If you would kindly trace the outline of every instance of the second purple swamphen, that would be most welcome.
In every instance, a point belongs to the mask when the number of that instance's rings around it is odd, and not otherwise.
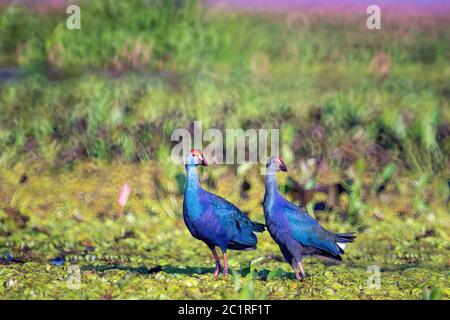
[[[266,173],[265,192],[263,205],[267,229],[272,237],[279,246],[282,253],[286,261],[290,263],[295,273],[296,278],[300,279],[299,268],[303,278],[307,277],[302,264],[303,257],[310,256],[314,256],[326,258],[338,261],[343,261],[340,254],[344,254],[345,243],[353,242],[356,237],[354,233],[334,233],[326,230],[312,217],[300,208],[287,200],[279,194],[275,175],[277,171],[287,171],[287,168],[282,159],[278,157],[271,157],[266,164]]]
[[[223,255],[223,259],[224,267],[223,272],[225,276],[228,272],[227,255],[227,249],[238,250],[256,250],[257,238],[254,232],[262,232],[265,228],[264,224],[253,222],[235,206],[226,200],[202,189],[198,179],[196,166],[201,165],[206,166],[207,163],[203,155],[200,151],[193,149],[186,159],[186,169],[187,175],[184,193],[183,215],[186,225],[193,237],[202,241],[209,247],[214,257],[216,264],[214,276],[217,277],[221,269],[220,261],[215,248],[219,247]]]

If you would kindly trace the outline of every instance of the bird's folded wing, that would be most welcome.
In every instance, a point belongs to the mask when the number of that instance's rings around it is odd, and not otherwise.
[[[306,213],[302,212],[301,210],[295,211],[289,209],[286,210],[287,218],[289,222],[291,231],[291,236],[304,247],[311,247],[326,251],[333,255],[339,255],[339,249],[336,244],[335,238],[333,234],[320,226],[318,222]]]
[[[247,218],[248,219],[246,215],[241,212],[239,208],[238,208],[230,202],[219,196],[208,192],[207,196],[210,203],[215,209],[219,215],[227,216],[230,218],[238,218],[242,216],[243,218]]]

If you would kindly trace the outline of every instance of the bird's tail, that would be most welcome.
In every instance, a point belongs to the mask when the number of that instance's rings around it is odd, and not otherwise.
[[[356,237],[355,233],[337,233],[336,235],[335,233],[336,241],[336,242],[347,243],[353,242],[354,241]]]
[[[252,221],[253,225],[253,230],[256,232],[261,232],[265,231],[266,226],[264,226],[266,225],[258,222],[256,222]]]
[[[354,241],[356,237],[357,236],[353,233],[339,233],[335,234],[336,243],[339,248],[340,253],[344,253],[344,250],[346,246],[346,243],[350,243]]]

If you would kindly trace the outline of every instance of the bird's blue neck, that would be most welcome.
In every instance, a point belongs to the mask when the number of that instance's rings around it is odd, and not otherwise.
[[[200,186],[199,179],[197,174],[197,170],[195,165],[188,165],[187,163],[186,167],[187,177],[186,184],[186,188],[189,189],[197,189],[201,188]]]
[[[264,204],[266,208],[270,207],[275,199],[276,195],[278,195],[278,189],[275,174],[275,172],[266,172],[265,191]]]
[[[201,214],[200,195],[202,189],[199,182],[195,165],[186,165],[187,178],[186,179],[186,184],[184,192],[184,206],[183,211],[185,218],[188,217],[195,220],[199,218]]]

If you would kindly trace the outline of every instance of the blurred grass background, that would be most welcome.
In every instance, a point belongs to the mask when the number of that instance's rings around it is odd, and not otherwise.
[[[175,128],[189,128],[193,120],[202,119],[204,127],[227,128],[282,128],[282,144],[297,158],[316,156],[342,167],[364,157],[374,166],[394,161],[406,170],[434,172],[448,169],[449,140],[450,40],[447,18],[412,18],[408,20],[386,19],[382,30],[366,30],[364,17],[347,16],[253,15],[207,10],[195,1],[135,1],[131,2],[95,1],[82,4],[82,30],[67,30],[65,12],[37,13],[18,6],[3,7],[0,17],[0,67],[16,68],[21,80],[3,82],[0,88],[0,164],[10,165],[23,158],[37,157],[53,164],[87,158],[109,161],[115,159],[126,161],[165,160],[171,150],[170,135]],[[314,144],[320,145],[319,150],[314,150]]]
[[[382,30],[367,30],[364,15],[345,14],[307,15],[299,13],[247,13],[206,8],[195,1],[103,1],[81,2],[81,30],[67,30],[65,10],[39,10],[17,5],[0,6],[0,265],[0,296],[10,298],[265,298],[358,298],[365,299],[450,297],[448,274],[450,150],[450,19],[446,17],[383,17]],[[314,261],[306,262],[312,278],[300,287],[293,283],[288,266],[277,262],[278,250],[267,233],[261,235],[258,252],[233,253],[229,264],[241,272],[231,285],[225,278],[213,283],[207,261],[210,252],[191,239],[182,221],[182,200],[184,168],[167,161],[172,145],[169,138],[174,128],[191,128],[194,120],[201,120],[204,128],[280,128],[282,153],[290,173],[279,177],[281,190],[288,198],[303,206],[331,231],[363,231],[356,243],[347,249],[344,265],[326,267]],[[257,221],[264,221],[260,204],[264,186],[257,166],[212,166],[201,172],[203,186],[235,203]],[[53,259],[83,266],[83,291],[66,290],[65,273]],[[366,291],[367,266],[374,263],[382,267],[383,290]],[[133,191],[124,215],[116,215],[115,197],[122,182],[129,182]],[[248,263],[263,256],[275,257],[253,270]],[[329,189],[327,193],[309,194],[317,181]]]

